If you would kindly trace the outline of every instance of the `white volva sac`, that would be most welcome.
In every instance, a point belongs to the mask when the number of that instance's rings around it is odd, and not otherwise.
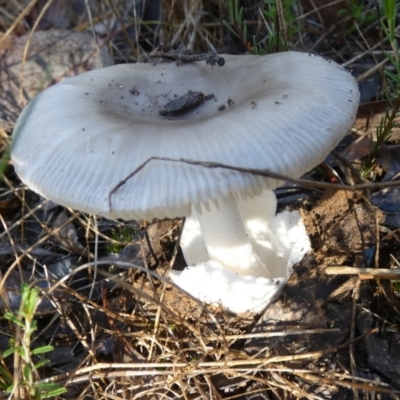
[[[284,183],[277,180],[220,168],[208,168],[179,161],[185,159],[196,161],[223,163],[242,168],[267,169],[290,177],[299,177],[322,161],[350,129],[355,118],[359,100],[357,84],[351,75],[335,63],[304,53],[288,52],[264,56],[225,56],[225,66],[216,68],[199,61],[179,66],[167,63],[119,65],[85,73],[63,81],[38,94],[21,113],[13,133],[11,155],[16,172],[27,186],[44,196],[62,205],[109,218],[140,219],[187,217],[184,238],[193,230],[198,231],[190,245],[183,243],[184,252],[190,269],[179,276],[173,273],[173,279],[187,289],[185,275],[193,270],[192,265],[200,265],[195,273],[203,276],[199,286],[216,287],[215,296],[202,295],[197,287],[191,292],[208,302],[221,302],[223,306],[238,311],[227,299],[234,293],[228,288],[222,296],[222,284],[216,284],[216,276],[232,276],[222,279],[226,289],[233,285],[241,288],[242,309],[259,309],[274,298],[289,275],[295,258],[293,241],[305,232],[295,214],[275,215],[276,200],[272,190]],[[178,115],[166,115],[162,112],[169,101],[191,92],[202,92],[205,101]],[[253,290],[246,285],[251,280],[255,285]]]
[[[241,229],[247,239],[246,247],[250,247],[258,261],[249,267],[248,249],[244,250],[242,244],[235,248],[235,240],[225,244],[216,238],[211,250],[205,243],[206,233],[199,221],[205,218],[193,211],[191,216],[187,217],[181,237],[181,247],[188,266],[183,272],[171,272],[171,279],[189,293],[205,302],[220,304],[234,312],[254,311],[259,312],[276,299],[291,274],[293,265],[301,260],[306,253],[311,249],[310,243],[306,230],[298,211],[286,211],[275,215],[276,205],[276,196],[271,190],[264,190],[262,194],[251,199],[237,201],[236,207],[241,217],[238,225],[232,231]],[[212,207],[209,211],[203,209],[202,213],[209,214],[210,218],[216,213],[216,208]]]

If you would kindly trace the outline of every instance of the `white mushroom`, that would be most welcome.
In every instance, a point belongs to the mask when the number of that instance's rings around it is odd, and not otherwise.
[[[200,261],[207,257],[236,274],[265,278],[274,277],[276,273],[265,258],[267,254],[271,256],[282,243],[276,240],[269,251],[263,242],[271,233],[266,227],[260,241],[253,235],[257,231],[247,226],[265,220],[272,221],[275,205],[265,205],[258,221],[253,212],[264,205],[257,198],[265,189],[272,190],[282,183],[276,180],[219,168],[206,168],[181,162],[153,160],[136,173],[132,173],[152,156],[218,162],[245,168],[268,169],[288,176],[299,177],[323,160],[352,126],[359,101],[357,85],[351,75],[336,64],[308,54],[289,52],[265,56],[225,56],[225,67],[212,68],[204,63],[192,63],[180,66],[165,63],[154,65],[144,64],[120,65],[86,73],[64,81],[46,90],[33,99],[20,116],[14,131],[11,155],[17,174],[30,188],[59,204],[110,218],[144,219],[180,217],[196,214],[201,228],[202,238],[195,247]],[[203,93],[203,99],[178,115],[165,113],[166,103],[189,93]]]

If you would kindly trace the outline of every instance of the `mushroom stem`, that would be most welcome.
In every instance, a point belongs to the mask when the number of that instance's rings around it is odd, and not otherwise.
[[[252,275],[252,276],[269,278],[270,274],[265,264],[259,259],[252,246],[246,233],[237,205],[236,201],[231,195],[218,200],[218,206],[210,202],[207,210],[202,206],[202,211],[197,215],[203,236],[203,239],[208,253],[211,260],[217,261],[230,271],[240,275]]]
[[[252,198],[241,199],[237,202],[242,221],[250,242],[254,250],[260,259],[267,265],[271,278],[287,277],[287,264],[291,250],[291,246],[288,234],[289,227],[287,221],[275,215],[277,207],[277,199],[275,193],[271,190],[263,190],[262,193]]]

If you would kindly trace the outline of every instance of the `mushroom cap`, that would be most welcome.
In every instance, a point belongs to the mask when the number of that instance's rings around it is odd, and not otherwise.
[[[85,73],[65,80],[47,89],[35,97],[20,115],[13,133],[11,155],[16,172],[28,187],[59,204],[110,218],[144,219],[186,216],[190,214],[192,204],[206,203],[232,193],[253,196],[265,189],[275,189],[282,181],[216,168],[209,168],[177,162],[153,160],[132,176],[110,196],[111,191],[148,159],[153,156],[216,162],[247,168],[267,169],[293,177],[299,177],[323,160],[349,130],[354,121],[359,101],[358,87],[351,74],[335,63],[304,53],[288,52],[263,56],[225,56],[225,66],[213,68],[200,61],[179,66],[171,63],[119,65]],[[163,116],[159,113],[168,101],[185,95],[191,91],[215,96],[181,115]]]

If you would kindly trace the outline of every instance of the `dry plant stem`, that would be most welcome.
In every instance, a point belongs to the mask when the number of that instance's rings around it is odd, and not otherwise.
[[[380,189],[390,187],[400,186],[400,181],[383,182],[366,184],[359,184],[352,186],[312,181],[301,179],[292,178],[288,176],[265,169],[261,169],[243,168],[221,163],[206,161],[199,161],[188,159],[176,159],[165,157],[152,157],[144,162],[125,178],[118,183],[108,194],[109,211],[112,211],[112,195],[130,179],[137,174],[149,163],[154,160],[173,162],[179,162],[206,168],[218,168],[230,170],[276,179],[293,183],[306,187],[339,190],[352,191],[376,189]]]
[[[268,382],[270,386],[274,386],[274,387],[282,390],[285,396],[284,399],[287,400],[287,394],[289,393],[297,399],[316,400],[325,400],[319,396],[312,394],[304,392],[299,386],[292,383],[287,380],[276,374],[271,375],[277,380]],[[253,380],[263,384],[267,383],[263,380],[252,378]],[[277,396],[278,399],[281,399],[283,397]]]
[[[137,360],[145,361],[145,357],[134,348],[131,344],[126,338],[126,336],[118,327],[115,320],[107,313],[107,317],[109,328],[107,333],[111,334],[113,338],[118,338],[122,345],[124,349],[124,354],[130,354],[130,356],[134,355]],[[107,295],[107,290],[103,285],[101,292],[101,297],[103,306],[109,311],[109,305]]]
[[[336,378],[340,380],[345,380],[350,378],[346,373],[342,373],[330,371],[329,372],[325,371],[311,371],[307,369],[293,369],[285,367],[281,367],[279,368],[270,368],[269,371],[274,372],[274,371],[279,372],[286,372],[300,374],[307,374],[309,373],[316,376],[321,376],[328,375],[332,378]],[[390,384],[382,382],[378,382],[374,380],[363,378],[356,376],[350,377],[354,381],[369,384],[374,384],[379,383],[380,386],[390,389]]]
[[[134,294],[161,307],[166,312],[171,316],[175,318],[176,321],[184,326],[189,330],[197,337],[205,352],[207,353],[207,349],[200,331],[194,327],[180,316],[166,307],[166,306],[143,291],[128,284],[121,280],[117,282],[123,287],[130,291],[134,292]],[[216,325],[219,331],[223,333],[223,331],[219,323],[213,314],[209,311],[207,307],[198,300],[189,294],[185,292],[172,282],[152,271],[147,270],[144,268],[131,263],[118,261],[113,261],[113,264],[119,268],[124,269],[130,269],[134,268],[158,278],[161,282],[166,282],[187,295],[200,307],[203,312],[207,313],[212,320]],[[47,292],[49,295],[72,276],[81,271],[93,266],[93,262],[82,265],[61,279],[52,287]],[[115,276],[104,271],[99,270],[98,273],[110,279],[116,281]],[[96,265],[109,265],[110,261],[99,261]],[[225,340],[225,347],[228,348]]]
[[[174,267],[177,255],[180,248],[181,239],[184,225],[185,221],[185,218],[183,218],[181,224],[181,226],[179,230],[179,234],[176,242],[174,248],[169,265],[171,269]]]
[[[15,20],[9,28],[0,39],[0,45],[13,31],[19,24],[30,12],[39,0],[32,0],[31,2]]]
[[[337,27],[335,23],[334,25],[333,25],[327,29],[325,31],[313,44],[309,49],[310,52],[314,52],[317,47],[329,36],[334,32]],[[345,18],[344,21],[348,20],[350,18]]]
[[[120,244],[120,241],[112,238],[106,235],[99,231],[96,231],[95,229],[90,222],[93,215],[91,214],[88,215],[82,214],[76,218],[79,223],[83,226],[87,228],[85,230],[85,235],[86,243],[90,242],[89,241],[90,233],[91,232],[95,235],[96,235],[100,238],[104,239],[107,243],[116,244]]]
[[[74,219],[75,219],[76,214],[75,216],[73,216],[64,223],[58,227],[54,229],[53,228],[53,232],[48,233],[42,237],[35,243],[29,247],[20,255],[15,259],[13,263],[9,266],[7,271],[3,277],[0,281],[0,292],[1,292],[4,285],[8,278],[8,277],[15,267],[17,265],[19,265],[20,261],[27,255],[35,248],[47,240],[56,233],[66,226]]]
[[[71,319],[67,313],[64,313],[65,322],[74,333],[78,339],[81,344],[92,357],[93,357],[93,353],[92,352],[89,344],[87,340],[86,339],[86,335],[82,334],[81,332],[83,331],[82,326],[78,327],[75,324]],[[82,303],[83,305],[86,303]]]
[[[359,279],[362,280],[386,279],[391,280],[400,280],[400,269],[390,269],[368,268],[361,268],[341,266],[330,266],[325,269],[325,274],[330,275],[359,275]]]
[[[157,278],[165,284],[172,285],[179,290],[184,293],[197,303],[197,304],[211,319],[221,334],[222,346],[224,350],[224,357],[226,357],[228,353],[228,345],[224,335],[223,330],[220,324],[213,314],[208,309],[204,304],[180,288],[172,282],[161,276],[151,271],[147,268],[144,268],[134,265],[134,268],[147,272],[147,274],[150,281],[151,275]],[[168,325],[166,321],[165,322],[164,312],[166,312],[173,315],[178,321],[198,335],[200,343],[203,347],[207,354],[207,350],[203,338],[198,330],[194,328],[184,320],[178,315],[172,312],[166,307],[164,306],[162,302],[149,296],[142,291],[127,284],[123,282],[122,286],[129,290],[136,291],[138,292],[140,296],[154,302],[160,309],[161,316],[163,319],[165,324]],[[114,264],[123,269],[126,264],[126,268],[132,268],[133,264],[125,263],[118,263],[118,264],[114,262]],[[114,279],[113,275],[99,271],[104,275],[110,278],[110,279]]]
[[[160,316],[161,316],[166,326],[168,326],[166,319],[163,314],[159,304],[157,308],[156,316],[154,324],[153,335],[153,340],[151,341],[151,345],[149,350],[148,359],[151,359],[153,353],[153,349],[156,338],[157,333],[159,326]],[[164,289],[161,294],[161,296],[159,299],[151,275],[147,273],[147,279],[150,284],[153,294],[154,298],[156,298],[160,305],[163,301],[163,300],[166,283],[163,281],[163,287]],[[140,246],[143,260],[145,269],[149,270],[146,256],[143,244],[143,239],[140,234]],[[147,227],[145,227],[145,236],[148,246],[152,250],[151,244],[147,232]],[[152,256],[155,256],[154,251]]]
[[[313,0],[310,0],[310,4],[312,5],[313,9],[313,10],[316,14],[320,24],[322,25],[320,26],[324,26],[324,22],[322,16],[320,12],[320,8],[318,8]],[[330,5],[331,5],[330,1],[329,4]]]
[[[29,209],[29,211],[21,216],[18,220],[8,227],[8,229],[11,233],[16,227],[21,227],[21,230],[23,230],[25,220],[30,217],[33,216],[40,225],[42,223],[36,218],[35,213],[39,210],[46,204],[47,200],[44,200],[32,209]],[[14,191],[14,192],[19,199],[20,199],[22,204],[26,204],[24,201],[24,196],[19,196],[15,190]],[[0,241],[5,235],[6,237],[7,232],[5,231],[2,233],[0,233]],[[6,182],[8,181],[3,180]],[[20,241],[23,242],[23,240]]]
[[[377,332],[379,328],[373,328],[368,332],[360,336],[353,340],[327,350],[317,351],[302,354],[283,356],[278,356],[267,358],[236,360],[214,361],[191,363],[186,362],[154,363],[101,363],[76,370],[73,374],[66,373],[41,381],[42,382],[54,382],[73,377],[67,384],[81,382],[90,378],[99,379],[105,376],[111,377],[126,376],[141,376],[174,375],[183,373],[180,369],[184,369],[185,373],[189,371],[196,375],[207,373],[213,373],[220,372],[223,367],[225,373],[235,374],[242,371],[247,372],[251,366],[257,366],[260,371],[265,370],[266,365],[288,361],[301,360],[317,358],[333,353],[346,348],[350,345],[359,341]],[[108,372],[104,374],[97,374],[92,371],[107,370]],[[151,370],[144,370],[147,368],[154,368]]]
[[[155,318],[153,332],[153,338],[152,338],[148,356],[146,359],[151,360],[153,355],[154,345],[155,345],[160,324],[160,316],[162,312],[160,306],[158,306]],[[160,303],[163,303],[164,299],[164,296],[166,285],[165,281],[162,285],[162,290],[161,295],[159,299]],[[163,321],[164,319],[165,326],[168,326],[167,322],[162,314]],[[155,294],[155,291],[153,287],[154,292]]]
[[[120,15],[120,14],[115,7],[115,1],[110,1],[109,4],[113,11],[114,17],[115,15],[120,25],[126,39],[129,45],[133,52],[136,50],[138,56],[137,61],[140,62],[142,61],[139,58],[139,52],[138,48],[132,41],[126,29],[126,25],[122,19]],[[134,7],[135,29],[136,41],[137,39],[137,24],[136,5],[134,1]],[[94,31],[92,35],[95,35]],[[99,56],[100,58],[100,54],[99,52]]]
[[[381,70],[389,60],[390,59],[386,58],[385,59],[378,63],[373,67],[369,69],[357,77],[356,80],[358,83],[363,81],[368,78],[372,75],[377,71]]]
[[[376,65],[365,72],[356,78],[357,82],[361,82],[365,79],[372,75],[376,71],[380,70],[383,82],[386,89],[386,77],[383,72],[382,68],[389,60],[388,58],[384,58],[381,62],[378,61],[363,33],[356,22],[353,22],[359,34],[367,48],[368,49],[376,64]],[[380,43],[383,44],[383,40],[384,38],[381,26],[379,26]],[[379,7],[377,7],[377,11],[379,15]],[[382,56],[386,53],[382,51]],[[379,16],[378,20],[382,19]]]
[[[92,36],[93,36],[96,42],[96,47],[98,55],[99,62],[100,62],[102,68],[102,61],[101,52],[98,40],[98,38],[95,31],[93,22],[91,10],[89,5],[88,0],[85,0],[85,4],[88,15],[88,17],[90,24],[92,32]]]
[[[159,260],[154,250],[149,237],[147,228],[148,224],[144,219],[141,225],[144,227],[144,235],[146,242],[147,245],[152,257],[153,257],[155,261],[155,265],[154,268],[156,268],[159,264]],[[147,263],[146,256],[145,258],[145,253],[142,242],[142,237],[141,240],[141,251],[146,264]],[[145,265],[146,268],[149,266]]]
[[[377,42],[377,43],[365,51],[357,55],[351,59],[341,64],[341,67],[345,68],[367,55],[372,51],[373,51],[382,46],[383,42],[387,42],[388,39],[385,36],[382,41]],[[400,25],[396,27],[395,31],[397,34],[400,30]],[[343,0],[339,0],[341,1]]]
[[[390,389],[383,388],[379,386],[371,386],[371,384],[361,384],[349,381],[347,382],[340,380],[335,380],[318,376],[314,376],[310,373],[298,374],[298,375],[319,384],[323,383],[329,385],[335,386],[336,385],[353,389],[353,393],[356,390],[364,390],[369,393],[375,391],[382,393],[386,393],[390,395],[394,399],[398,400],[398,397],[394,394],[392,390]]]
[[[21,67],[19,76],[20,88],[19,95],[20,99],[20,103],[22,106],[23,102],[23,85],[24,69],[25,63],[29,49],[30,45],[31,39],[36,30],[36,29],[40,22],[43,16],[52,3],[54,1],[52,0],[48,0],[37,18],[29,34],[24,50],[21,62]]]
[[[212,397],[206,394],[199,383],[197,378],[195,375],[194,379],[193,377],[194,383],[201,397],[205,399],[209,398],[211,399]]]
[[[231,340],[235,341],[238,340],[256,338],[285,337],[295,335],[295,336],[302,335],[316,334],[327,333],[339,333],[340,329],[336,328],[328,329],[313,329],[293,331],[289,330],[285,331],[267,332],[259,333],[241,334],[235,335],[225,335],[225,339],[230,341]],[[203,340],[214,341],[219,341],[223,339],[217,336],[203,336]],[[177,339],[177,342],[184,342],[193,341],[193,338],[184,338],[180,339]]]
[[[94,291],[95,285],[95,283],[97,279],[97,271],[98,251],[98,233],[97,235],[98,229],[97,220],[96,216],[93,216],[94,229],[95,235],[94,257],[95,267],[94,265],[93,274],[93,279],[89,295],[89,299],[91,299]]]
[[[125,314],[114,312],[90,300],[69,288],[70,287],[65,286],[64,288],[70,295],[78,300],[82,303],[86,303],[94,309],[103,313],[107,315],[111,318],[123,323],[131,323],[138,327],[143,327],[147,326],[148,319],[144,317],[137,317]],[[60,302],[54,302],[57,310],[60,315],[63,315],[63,311]],[[48,297],[52,294],[48,292],[44,294]],[[40,317],[40,312],[36,314]],[[111,330],[109,333],[113,333]],[[34,281],[33,285],[36,283]]]
[[[18,260],[18,253],[17,248],[15,244],[14,240],[2,215],[0,213],[0,220],[2,224],[4,231],[7,233],[8,239],[9,240],[12,247],[15,259]],[[21,264],[22,263],[18,262],[18,268],[20,275],[21,278],[22,278],[23,277]],[[8,296],[6,295],[3,297],[7,298],[7,302],[6,302],[9,306],[8,301]],[[1,294],[3,294],[3,291],[1,291]],[[22,282],[23,280],[21,279],[21,281]]]
[[[376,391],[391,394],[393,398],[398,399],[393,393],[388,384],[377,382],[355,376],[349,377],[342,374],[331,372],[328,373],[297,369],[293,369],[281,367],[282,368],[268,368],[269,372],[289,373],[312,381],[313,382],[318,382],[322,381],[327,384],[335,386],[335,383],[348,388],[356,387],[367,392]],[[234,370],[226,368],[222,368],[215,371],[218,373],[223,373],[232,377],[239,376],[251,380],[256,381],[266,386],[270,384],[283,389],[288,389],[272,381],[259,378],[253,374],[259,370],[253,370],[246,368],[239,368]],[[126,371],[122,370],[111,374],[114,376],[120,377],[139,376],[146,375],[146,371]],[[157,373],[157,371],[147,371],[149,375],[168,376],[168,371]],[[90,380],[90,375],[86,375],[76,379],[76,382],[80,382]],[[196,370],[196,375],[211,373],[210,370]],[[107,373],[102,374],[97,374],[97,378],[107,377]],[[42,382],[51,382],[55,380],[50,378]],[[360,383],[352,383],[349,379]],[[329,378],[324,377],[325,373]],[[182,383],[180,387],[185,387]],[[58,375],[57,379],[62,377]],[[281,377],[279,376],[279,382]]]
[[[78,26],[73,29],[73,31],[78,32],[82,32],[86,31],[93,23],[93,26],[98,23],[105,20],[113,15],[113,10],[109,10],[109,11],[103,14],[101,14],[90,20],[86,22],[83,22]]]
[[[95,325],[93,322],[88,306],[86,303],[82,303],[82,306],[86,314],[89,321],[91,339],[91,343],[89,347],[87,348],[86,348],[89,354],[96,363],[97,361],[95,353],[94,346],[96,342],[96,338],[95,329],[94,330]],[[87,344],[86,340],[85,342],[80,342],[84,345]]]
[[[344,1],[342,0],[334,0],[336,1],[328,2],[320,6],[321,7],[316,7],[314,4],[314,8],[308,12],[303,14],[296,18],[296,21],[298,21],[306,18],[315,13],[318,13],[319,15],[319,11],[332,6],[336,4],[341,3]]]
[[[141,29],[141,27],[139,28],[138,22],[137,7],[136,0],[133,0],[133,7],[134,21],[135,41],[136,44],[137,62],[143,62],[140,51],[139,50],[139,38],[140,34],[139,29]],[[128,34],[128,42],[131,43],[130,37]],[[123,30],[126,31],[126,30],[127,29]],[[134,48],[131,49],[134,50]]]
[[[22,195],[19,195],[18,190],[16,190],[6,176],[2,175],[0,178],[3,182],[5,182],[10,189],[20,201],[23,206],[21,212],[22,216],[14,223],[8,227],[10,233],[19,226],[21,227],[21,235],[20,242],[24,244],[24,238],[23,234],[25,221],[27,218],[32,216],[40,227],[47,232],[48,236],[46,236],[47,238],[52,235],[58,233],[65,225],[64,223],[60,226],[56,228],[48,228],[46,224],[37,217],[35,213],[39,210],[46,204],[48,200],[44,199],[36,206],[32,209],[29,208],[25,200],[26,187],[24,186],[22,189]],[[68,222],[72,222],[76,218],[77,214],[73,212],[73,217],[69,218]],[[6,235],[6,231],[0,234],[0,240]],[[30,249],[25,251],[24,255],[29,251],[36,247],[35,243]],[[24,208],[28,208],[28,212],[26,214]]]
[[[350,341],[354,341],[355,335],[355,330],[356,308],[357,302],[359,295],[360,279],[358,279],[352,293],[352,312],[351,316],[350,335]],[[350,364],[352,375],[355,376],[356,374],[356,366],[354,354],[354,346],[352,343],[349,347]],[[355,400],[359,400],[358,390],[353,387],[353,395]]]
[[[376,248],[374,260],[374,266],[377,270],[379,268],[380,254],[380,228],[379,223],[378,214],[379,213],[375,212],[375,222],[376,232],[375,237],[376,241],[375,246]]]
[[[39,331],[35,337],[35,340],[45,334],[52,326],[54,322],[62,316],[64,315],[62,305],[63,304],[52,296],[47,296],[41,292],[42,295],[50,300],[56,311],[50,320],[45,327],[44,327]],[[35,316],[40,317],[40,312],[35,311]],[[32,284],[33,287],[37,285],[37,281],[34,281]]]
[[[287,47],[288,39],[286,29],[287,31],[286,23],[284,17],[284,11],[282,3],[282,0],[276,0],[276,8],[277,12],[276,17],[276,22],[277,28],[276,26],[277,40],[277,51],[279,51],[280,35],[282,32],[283,39],[283,43],[285,48]]]
[[[306,399],[318,400],[322,400],[324,399],[320,397],[311,393],[308,393],[306,388],[301,387],[295,384],[290,380],[286,377],[275,373],[272,373],[272,375],[275,379],[276,382],[283,382],[286,386],[286,387],[291,389],[290,391],[294,393],[297,397],[297,398]]]
[[[370,46],[363,33],[359,27],[356,21],[354,21],[354,25],[358,32],[358,33],[362,39],[367,49],[370,50],[370,53],[373,58],[375,63],[378,64],[378,61],[373,51],[372,52]]]
[[[211,396],[211,392],[209,397],[210,399],[223,400],[221,396],[219,394],[217,390],[211,380],[209,376],[205,375],[204,378],[206,381],[208,385],[212,391],[212,395]]]
[[[97,216],[93,214],[87,214],[85,222],[81,217],[75,216],[75,220],[84,228],[85,232],[85,241],[86,245],[83,247],[83,251],[79,254],[82,258],[86,257],[88,262],[95,259],[95,255],[90,250],[90,242],[91,238],[90,236],[90,232],[93,232],[95,239],[94,241],[95,245],[95,253],[96,251],[96,245],[98,249],[98,243],[99,237],[105,237],[106,241],[108,241],[107,235],[102,235],[97,228]],[[92,225],[92,219],[95,219],[96,223]],[[72,213],[75,212],[70,209],[66,209]],[[62,242],[64,245],[64,238]],[[113,241],[110,238],[109,241]],[[68,248],[68,243],[66,243],[66,244]]]

